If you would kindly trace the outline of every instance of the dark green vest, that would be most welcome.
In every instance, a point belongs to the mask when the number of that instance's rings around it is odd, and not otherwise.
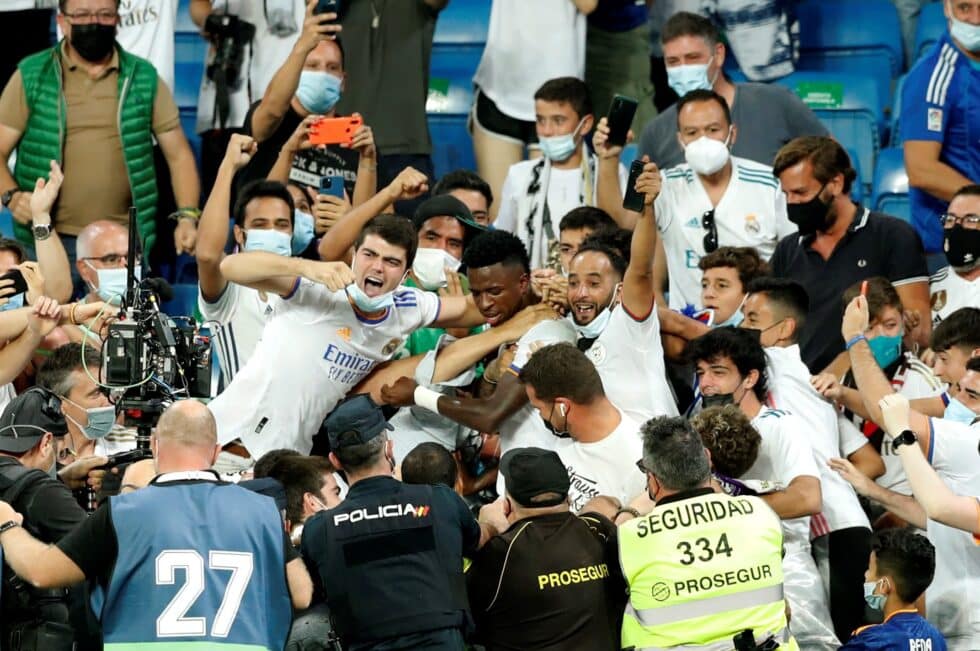
[[[152,64],[117,47],[119,58],[118,88],[119,108],[117,120],[132,197],[137,213],[137,224],[145,255],[155,242],[157,194],[152,137],[153,111],[157,86],[157,73]],[[22,77],[26,101],[30,111],[26,128],[18,145],[14,176],[20,189],[31,191],[39,177],[48,178],[51,159],[62,163],[63,147],[67,131],[67,107],[63,92],[61,48],[61,42],[54,47],[24,58],[18,66]],[[17,223],[15,229],[18,238],[29,244],[34,244],[28,227]],[[102,219],[105,215],[92,215],[92,219]],[[105,170],[110,175],[115,170]],[[67,176],[72,170],[65,170]]]

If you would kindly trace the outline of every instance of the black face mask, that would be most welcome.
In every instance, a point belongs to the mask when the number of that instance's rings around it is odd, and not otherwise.
[[[830,202],[824,202],[820,196],[826,186],[825,184],[811,200],[804,203],[792,204],[787,205],[788,220],[797,226],[801,235],[811,235],[826,228],[832,221],[830,210]]]
[[[100,62],[110,55],[114,46],[116,33],[116,25],[106,25],[99,23],[72,25],[70,44],[84,60],[91,62]]]
[[[944,253],[949,264],[955,269],[971,268],[975,266],[980,258],[980,230],[964,228],[961,224],[957,224],[952,228],[944,230]]]
[[[549,418],[545,419],[542,415],[542,420],[546,428],[555,436],[559,438],[571,438],[571,436],[567,429],[567,413],[565,416],[565,423],[564,427],[561,431],[551,423],[557,403],[554,403]]]
[[[706,409],[714,407],[720,407],[735,404],[734,393],[728,393],[726,394],[702,395],[702,407]]]

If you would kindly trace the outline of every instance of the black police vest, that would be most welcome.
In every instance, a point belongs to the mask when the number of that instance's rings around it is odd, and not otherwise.
[[[433,486],[409,485],[393,480],[391,491],[348,498],[337,507],[318,516],[326,519],[324,548],[328,556],[325,589],[336,629],[346,643],[385,639],[433,630],[468,627],[471,623],[462,572],[461,546],[451,550],[445,540],[461,540],[458,531],[453,537],[451,528],[460,529],[452,514],[439,512],[447,508],[445,499],[434,498]]]

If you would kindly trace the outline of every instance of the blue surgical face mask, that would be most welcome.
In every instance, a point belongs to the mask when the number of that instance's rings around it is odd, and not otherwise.
[[[368,296],[355,282],[346,287],[347,294],[361,311],[368,313],[377,312],[391,307],[393,303],[393,291],[387,292],[383,294],[373,297]]]
[[[875,611],[883,611],[884,606],[887,599],[887,595],[876,595],[874,592],[880,580],[879,581],[867,582],[864,583],[864,597],[868,607]]]
[[[723,322],[715,324],[713,327],[738,327],[743,322],[744,318],[741,308],[737,308],[730,317]]]
[[[100,407],[95,407],[86,409],[63,396],[63,400],[86,412],[87,416],[87,425],[82,425],[72,417],[65,414],[65,418],[69,420],[79,428],[87,439],[94,440],[102,439],[110,433],[116,421],[116,414],[115,407],[111,405]]]
[[[557,136],[545,137],[539,137],[539,145],[544,156],[550,160],[556,162],[562,162],[570,158],[578,145],[576,139],[584,118],[571,133]]]
[[[292,255],[298,255],[305,251],[315,237],[314,224],[314,219],[312,215],[297,209],[294,213],[294,225],[291,243]]]
[[[248,229],[245,234],[245,241],[244,250],[248,252],[253,251],[262,251],[288,257],[292,252],[292,248],[291,235],[274,229]]]
[[[25,303],[25,293],[20,293],[9,298],[9,299],[4,305],[0,306],[0,311],[12,310],[24,307]]]
[[[944,412],[943,419],[965,424],[970,425],[976,419],[978,415],[963,403],[956,398],[951,398]]]
[[[881,335],[868,340],[869,346],[879,367],[883,369],[887,368],[897,360],[901,353],[902,339],[902,335],[888,336]]]
[[[572,319],[572,325],[580,337],[586,339],[593,339],[598,337],[606,328],[611,317],[611,311],[613,307],[620,288],[619,283],[613,290],[612,297],[609,304],[591,321],[587,324],[581,326]]]
[[[302,70],[299,83],[296,93],[297,98],[304,108],[314,114],[323,114],[331,110],[339,101],[341,94],[341,79],[336,76],[326,72],[318,71]]]
[[[950,32],[951,36],[968,51],[972,53],[980,52],[980,25],[974,25],[951,17]]]
[[[87,262],[92,269],[96,271],[97,275],[98,287],[94,288],[101,299],[106,302],[116,306],[120,305],[123,296],[125,296],[127,289],[127,269],[124,267],[119,268],[97,269]],[[135,266],[134,271],[135,278],[138,282],[141,278],[141,270],[139,266]]]
[[[669,86],[681,97],[694,90],[710,90],[713,86],[712,81],[708,77],[708,70],[713,57],[706,64],[686,64],[666,68]]]

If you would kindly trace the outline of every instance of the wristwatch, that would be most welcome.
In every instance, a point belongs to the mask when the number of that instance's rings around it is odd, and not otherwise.
[[[897,454],[898,448],[904,445],[913,445],[917,444],[917,436],[912,430],[904,430],[892,440],[891,447],[893,454]]]
[[[22,525],[14,520],[10,520],[0,525],[0,535],[9,530]]]
[[[14,194],[20,192],[20,188],[14,188],[4,191],[0,196],[0,203],[2,203],[3,207],[8,207],[12,199]]]
[[[32,232],[33,236],[36,241],[42,241],[49,238],[53,229],[51,223],[46,224],[32,224]]]

